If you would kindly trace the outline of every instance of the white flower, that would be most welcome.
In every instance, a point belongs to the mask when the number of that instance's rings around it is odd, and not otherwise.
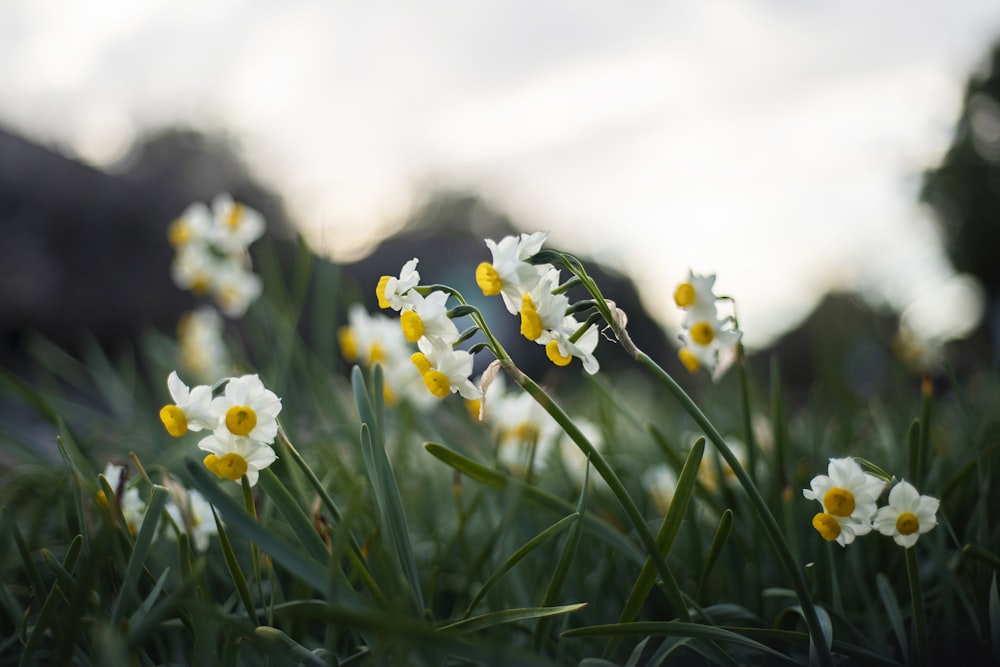
[[[265,387],[257,375],[245,375],[229,379],[224,390],[224,394],[212,400],[211,411],[217,422],[216,433],[230,433],[236,436],[247,437],[258,442],[265,443],[272,443],[278,431],[277,416],[281,410],[281,399]]]
[[[522,295],[522,302],[520,311],[521,319],[521,333],[530,340],[537,341],[544,344],[540,339],[545,331],[554,331],[560,328],[566,317],[566,311],[569,305],[568,297],[561,294],[552,294],[559,285],[560,271],[553,267],[542,276],[534,288]]]
[[[263,216],[257,211],[240,203],[235,202],[228,194],[223,193],[216,196],[212,203],[213,221],[211,240],[218,250],[225,254],[233,255],[245,252],[251,244],[262,236],[265,230],[265,224]]]
[[[172,489],[175,502],[167,502],[166,509],[178,528],[189,534],[196,552],[203,552],[208,549],[211,537],[218,533],[212,510],[212,505],[196,490],[187,490],[182,487],[176,487]],[[170,537],[177,537],[172,530],[167,530],[166,534]]]
[[[853,458],[830,458],[827,475],[818,475],[811,480],[810,489],[804,489],[803,494],[807,499],[820,501],[824,510],[813,517],[813,527],[828,541],[836,540],[842,546],[849,544],[859,535],[868,534],[872,529],[872,520],[877,510],[876,501],[884,486],[884,481],[863,471],[861,467]]]
[[[569,364],[573,357],[579,358],[588,374],[595,374],[599,369],[599,363],[593,353],[596,348],[599,338],[599,332],[595,326],[590,326],[576,341],[571,340],[581,325],[572,315],[567,315],[557,330],[544,330],[536,342],[545,345],[546,356],[555,364],[559,366],[564,366]]]
[[[135,537],[142,524],[147,511],[147,506],[144,500],[140,496],[137,488],[132,487],[125,490],[119,500],[122,518],[125,522],[130,533]]]
[[[382,276],[376,288],[376,293],[380,308],[391,308],[397,312],[406,305],[408,292],[419,284],[420,276],[416,269],[418,258],[413,258],[404,264],[398,277],[390,276]]]
[[[641,475],[641,483],[648,492],[653,503],[660,515],[666,514],[672,501],[677,483],[677,475],[668,464],[660,463],[647,468]]]
[[[197,297],[205,296],[211,293],[222,261],[210,251],[207,246],[199,244],[187,244],[178,248],[171,266],[171,276],[176,286],[181,289],[188,290]]]
[[[171,245],[178,249],[190,244],[207,244],[211,237],[213,219],[207,207],[201,203],[193,203],[187,207],[183,213],[168,226],[168,239]]]
[[[426,338],[421,338],[418,342],[419,351],[411,355],[411,360],[419,371],[428,390],[436,397],[443,398],[456,391],[466,399],[477,400],[482,398],[482,391],[473,384],[469,378],[473,369],[473,356],[466,351],[453,349],[450,345],[436,343]]]
[[[677,306],[685,310],[686,314],[683,326],[687,328],[700,319],[715,319],[717,297],[714,293],[713,289],[716,278],[714,274],[707,276],[698,275],[690,270],[688,280],[678,285],[674,293],[674,300]]]
[[[204,306],[182,316],[178,324],[179,359],[183,366],[202,380],[211,383],[226,375],[229,361],[229,354],[222,336],[224,323],[218,312],[213,307]]]
[[[196,431],[215,428],[217,424],[217,420],[211,409],[212,393],[211,387],[204,385],[200,385],[190,388],[179,379],[176,371],[172,371],[168,377],[167,384],[169,392],[174,402],[161,408],[159,416],[166,429],[172,436],[177,437],[183,436],[188,431]]]
[[[542,275],[550,269],[550,265],[535,266],[527,261],[539,252],[548,235],[547,231],[530,234],[523,233],[519,236],[507,236],[497,243],[489,239],[485,241],[492,254],[492,263],[483,262],[477,267],[476,274],[477,284],[486,296],[501,295],[510,314],[519,314],[522,303],[522,295],[532,290]]]
[[[239,262],[231,261],[219,263],[212,277],[211,290],[217,304],[224,314],[231,318],[240,318],[245,314],[249,306],[260,297],[263,291],[263,282],[254,272],[246,270]]]
[[[266,468],[278,457],[270,446],[246,437],[237,436],[223,429],[219,429],[199,442],[198,447],[210,453],[203,460],[206,467],[221,478],[238,481],[245,475],[250,485],[255,485],[259,476],[259,471]]]
[[[453,345],[459,338],[459,332],[453,321],[449,318],[446,303],[449,295],[444,292],[436,291],[425,297],[416,292],[412,292],[408,298],[408,302],[403,307],[400,317],[401,328],[407,341],[414,344],[423,337],[429,338],[435,342],[447,345]]]
[[[735,329],[723,329],[732,319],[718,320],[713,312],[710,317],[698,319],[690,324],[679,336],[683,344],[678,354],[681,361],[690,372],[695,372],[702,367],[706,368],[716,381],[736,358],[736,347],[743,333]]]
[[[936,514],[939,508],[940,501],[933,497],[921,495],[909,482],[901,481],[891,489],[888,498],[888,505],[878,509],[874,519],[874,528],[883,535],[892,536],[896,543],[905,548],[911,547],[918,541],[919,536],[933,529],[937,524]]]

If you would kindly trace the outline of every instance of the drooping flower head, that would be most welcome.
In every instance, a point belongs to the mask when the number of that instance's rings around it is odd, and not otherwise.
[[[553,293],[559,286],[560,271],[553,267],[541,276],[534,288],[522,295],[522,302],[520,311],[521,321],[520,333],[530,340],[539,341],[545,331],[553,332],[561,329],[564,322],[569,304],[569,299],[565,295]]]
[[[166,405],[160,410],[159,416],[169,434],[175,437],[181,437],[189,431],[199,431],[203,429],[211,429],[216,426],[217,421],[211,410],[212,393],[211,386],[201,385],[190,388],[179,379],[176,371],[172,371],[167,380],[167,386],[174,403]]]
[[[939,508],[940,501],[936,498],[919,494],[917,490],[908,482],[900,481],[890,491],[887,505],[878,509],[873,521],[874,527],[881,534],[891,536],[897,544],[905,548],[910,548],[918,541],[919,537],[934,528],[937,524],[936,514]]]
[[[579,358],[588,374],[596,374],[600,366],[594,354],[599,338],[599,331],[592,325],[581,333],[579,328],[583,325],[571,315],[566,315],[558,329],[543,331],[537,342],[544,344],[547,357],[557,366],[567,366],[574,357]]]
[[[492,255],[492,261],[479,263],[476,272],[476,281],[485,296],[501,295],[510,314],[519,314],[522,304],[522,295],[532,290],[540,278],[550,267],[546,265],[538,266],[529,263],[530,258],[538,253],[548,236],[548,232],[536,232],[532,234],[523,233],[518,236],[507,236],[497,243],[487,238],[486,243]]]
[[[262,383],[256,374],[228,379],[224,393],[211,401],[211,412],[217,421],[216,433],[227,432],[238,437],[246,437],[261,443],[272,443],[278,431],[277,416],[281,410],[281,400]]]
[[[404,264],[398,277],[385,275],[381,277],[376,288],[376,294],[380,308],[391,308],[397,311],[401,310],[407,302],[407,294],[420,283],[420,275],[416,269],[418,258],[413,258]]]
[[[432,394],[439,398],[447,397],[450,393],[457,392],[466,399],[478,400],[482,398],[482,391],[471,382],[470,377],[473,367],[473,357],[468,351],[456,350],[449,345],[434,342],[425,337],[418,341],[419,351],[411,355],[411,361],[420,373],[428,390]]]
[[[853,542],[856,536],[869,533],[872,529],[872,521],[877,509],[876,502],[884,487],[884,481],[866,472],[853,458],[830,458],[827,475],[818,475],[811,480],[810,489],[803,489],[804,497],[821,503],[824,510],[814,516],[813,526],[827,542],[836,540],[842,547]]]

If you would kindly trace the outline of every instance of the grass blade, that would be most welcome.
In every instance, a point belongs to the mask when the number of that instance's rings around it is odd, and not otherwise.
[[[462,620],[439,627],[438,630],[456,631],[460,634],[469,633],[502,624],[525,620],[544,618],[576,611],[585,607],[587,603],[579,603],[567,605],[544,607],[510,609],[485,614]]]
[[[144,567],[151,544],[159,525],[160,518],[167,499],[167,488],[154,484],[144,517],[127,564],[119,594],[112,608],[111,623],[116,624],[121,620],[124,609],[125,602],[133,597],[137,592],[137,584],[139,576]]]
[[[875,579],[879,595],[886,609],[890,626],[901,649],[904,663],[909,663],[909,644],[899,604],[895,594],[886,576],[880,572]]]
[[[217,532],[227,569],[238,595],[249,618],[254,625],[258,625],[259,621],[256,615],[256,608],[250,587],[241,569],[224,524],[220,518],[217,511],[213,507],[213,515],[217,528]]]

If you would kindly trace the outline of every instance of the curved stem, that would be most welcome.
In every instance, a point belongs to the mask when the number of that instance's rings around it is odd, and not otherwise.
[[[916,643],[917,664],[921,667],[928,665],[928,654],[929,650],[926,623],[926,618],[914,546],[905,549],[905,555],[913,615],[914,631]]]

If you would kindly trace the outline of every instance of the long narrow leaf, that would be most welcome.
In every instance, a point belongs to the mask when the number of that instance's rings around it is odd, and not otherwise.
[[[876,577],[876,584],[879,595],[887,612],[889,623],[892,628],[901,649],[905,663],[909,663],[909,642],[903,621],[901,609],[895,594],[886,576],[880,572]]]
[[[270,468],[260,471],[259,484],[269,499],[282,514],[311,557],[319,562],[323,562],[328,558],[329,554],[322,540],[318,534],[311,520],[292,496],[289,490],[277,477]]]
[[[699,579],[698,588],[699,594],[712,571],[730,534],[733,520],[733,513],[731,509],[726,509],[721,517],[707,556]]]
[[[127,564],[120,591],[112,609],[111,621],[114,625],[122,618],[125,602],[135,595],[138,578],[144,567],[149,550],[154,536],[159,527],[159,522],[167,497],[167,488],[154,484],[145,515]]]
[[[36,665],[35,655],[45,634],[55,618],[55,613],[60,600],[64,596],[60,584],[56,581],[46,596],[33,628],[29,634],[23,650],[19,665]],[[72,572],[78,560],[80,553],[80,548],[71,548],[62,562],[62,567],[68,572]]]
[[[248,616],[254,625],[258,625],[259,621],[256,615],[256,608],[250,587],[240,567],[238,560],[232,547],[231,542],[224,524],[220,518],[217,511],[213,507],[213,515],[221,548],[226,566],[238,595]]]
[[[569,613],[586,607],[586,602],[568,605],[544,607],[509,609],[497,612],[493,612],[473,617],[442,626],[440,630],[456,631],[460,634],[469,633],[502,624],[525,620],[534,619]]]

